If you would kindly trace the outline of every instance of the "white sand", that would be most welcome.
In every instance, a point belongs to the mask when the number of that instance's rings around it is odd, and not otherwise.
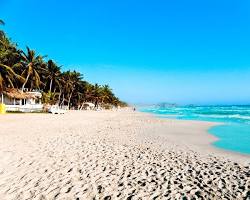
[[[250,197],[250,156],[242,155],[217,149],[209,144],[217,139],[205,131],[214,124],[205,122],[185,121],[159,119],[147,114],[122,110],[124,111],[103,111],[99,112],[89,111],[76,111],[61,115],[39,114],[14,114],[0,115],[0,200],[19,199],[123,199],[179,199],[183,197],[201,199],[242,199]]]

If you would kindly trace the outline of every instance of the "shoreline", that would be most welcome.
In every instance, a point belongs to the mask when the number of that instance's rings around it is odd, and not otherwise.
[[[240,199],[246,197],[249,185],[249,160],[240,155],[231,154],[217,150],[208,144],[216,138],[205,131],[213,124],[203,122],[159,119],[149,114],[127,110],[119,110],[117,111],[71,111],[63,115],[20,114],[4,115],[0,116],[1,127],[0,132],[0,200],[29,199],[77,199],[81,200],[90,199],[155,199],[174,199],[188,198],[219,199],[223,198]]]
[[[160,117],[162,116],[157,114],[146,112],[139,111],[137,112],[148,114],[158,119],[169,120],[186,121],[192,123],[198,122],[209,125],[205,131],[208,136],[208,137],[204,135],[206,138],[204,138],[204,140],[207,139],[211,141],[208,144],[211,148],[212,146],[211,150],[214,154],[215,153],[220,156],[229,156],[230,158],[231,159],[242,162],[243,161],[244,162],[246,158],[250,163],[250,154],[231,150],[220,147],[218,147],[212,143],[222,140],[220,138],[209,132],[209,130],[215,127],[220,126],[229,126],[229,125],[223,122],[214,122],[202,120],[198,120],[182,119],[170,118]],[[200,131],[203,132],[203,131],[204,130]]]
[[[250,154],[246,154],[217,147],[212,144],[215,142],[221,139],[217,137],[209,132],[209,128],[210,129],[214,127],[224,125],[224,123],[218,122],[203,121],[197,120],[187,120],[167,118],[158,117],[157,115],[150,113],[138,111],[138,113],[140,113],[148,115],[156,119],[165,121],[168,123],[176,123],[179,125],[187,124],[191,124],[193,126],[192,128],[196,129],[198,126],[198,131],[199,132],[194,135],[182,135],[179,141],[175,139],[174,138],[174,142],[180,145],[181,142],[183,146],[183,141],[188,141],[186,145],[190,148],[200,153],[200,154],[207,155],[212,154],[216,156],[218,156],[222,158],[226,158],[226,157],[234,161],[243,163],[248,162],[250,163]],[[162,136],[167,138],[165,139],[170,139],[167,137],[175,137],[170,133],[158,133]],[[201,137],[197,140],[193,141],[192,139],[195,139],[196,136]]]

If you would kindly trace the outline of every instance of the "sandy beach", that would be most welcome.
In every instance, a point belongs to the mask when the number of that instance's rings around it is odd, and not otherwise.
[[[250,156],[235,153],[215,148],[210,144],[218,138],[206,133],[208,129],[216,123],[193,121],[185,121],[169,119],[160,119],[148,114],[126,110],[118,111],[71,111],[63,115],[41,114],[8,114],[0,116],[0,200],[21,200],[28,199],[45,200],[56,199],[60,200],[111,199],[250,199]]]

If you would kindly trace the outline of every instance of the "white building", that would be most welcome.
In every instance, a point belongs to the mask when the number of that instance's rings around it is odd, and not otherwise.
[[[27,92],[23,92],[20,90],[13,88],[8,88],[3,92],[2,97],[2,104],[3,102],[6,106],[6,111],[16,111],[27,112],[42,111],[43,107],[41,100],[42,96],[41,92],[35,91]]]

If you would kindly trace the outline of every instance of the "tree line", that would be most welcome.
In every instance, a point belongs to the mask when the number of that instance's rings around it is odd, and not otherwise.
[[[61,66],[59,66],[52,59],[46,60],[46,56],[39,55],[33,50],[27,47],[25,51],[19,48],[16,43],[13,43],[3,30],[0,30],[0,94],[4,92],[8,88],[13,88],[20,89],[22,92],[27,91],[38,90],[42,91],[42,99],[44,104],[51,104],[49,105],[57,104],[61,106],[67,106],[70,108],[82,108],[82,105],[86,102],[92,102],[96,107],[100,106],[108,108],[114,106],[126,106],[126,103],[121,101],[112,91],[112,89],[107,85],[92,84],[83,79],[82,74],[74,70],[62,71]],[[0,25],[4,26],[4,21],[0,19]]]

